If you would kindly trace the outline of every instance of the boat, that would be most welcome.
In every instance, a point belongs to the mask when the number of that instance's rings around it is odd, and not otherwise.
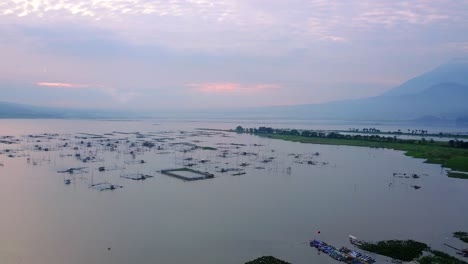
[[[65,170],[59,171],[57,172],[60,173],[68,173],[72,174],[77,171],[81,171],[87,167],[79,167],[77,168],[69,168]]]
[[[350,243],[357,246],[361,246],[362,244],[362,242],[361,241],[357,239],[358,238],[352,235],[349,235]]]
[[[371,264],[376,262],[374,258],[361,253],[354,250],[351,250],[345,247],[339,249],[323,241],[315,239],[310,241],[310,246],[317,248],[318,251],[325,253],[336,260],[341,261],[346,263],[359,264]],[[354,236],[353,238],[358,241]]]

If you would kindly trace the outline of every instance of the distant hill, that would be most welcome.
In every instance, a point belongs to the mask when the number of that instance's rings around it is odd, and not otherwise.
[[[77,109],[63,108],[45,107],[35,106],[20,104],[5,102],[0,102],[0,118],[90,118],[88,119],[97,118],[119,118],[138,117],[142,116],[132,111],[105,110],[87,109]]]
[[[390,96],[394,96],[408,94],[413,94],[421,92],[431,86],[442,83],[457,83],[463,85],[468,85],[468,63],[465,61],[453,61],[449,63],[442,65],[438,67],[433,70],[411,79],[405,82],[399,86],[391,90],[383,95]]]
[[[38,107],[26,105],[12,103],[6,102],[0,102],[0,118],[59,118],[64,117],[56,111],[53,111],[47,108]]]
[[[385,95],[362,99],[340,101],[322,104],[304,105],[281,107],[275,107],[264,109],[272,115],[291,116],[308,119],[328,119],[351,120],[392,121],[398,121],[419,119],[426,116],[432,116],[434,120],[454,120],[463,116],[468,116],[468,86],[452,83],[441,83],[430,87],[418,93],[391,96]]]
[[[318,119],[376,121],[394,121],[437,122],[454,122],[458,119],[460,124],[460,118],[468,116],[468,63],[461,61],[440,66],[429,72],[414,78],[391,90],[379,96],[361,99],[338,101],[328,103],[248,109],[250,114],[287,118],[292,117],[303,119]]]

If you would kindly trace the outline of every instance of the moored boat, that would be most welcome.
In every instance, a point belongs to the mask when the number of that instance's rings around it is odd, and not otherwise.
[[[338,250],[337,248],[322,241],[314,239],[310,241],[310,246],[316,248],[320,251],[339,261],[342,261],[346,263],[359,264],[371,264],[375,262],[375,259],[371,257],[356,251],[343,247]]]

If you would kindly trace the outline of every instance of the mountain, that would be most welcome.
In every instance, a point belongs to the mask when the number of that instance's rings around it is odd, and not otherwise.
[[[91,119],[96,118],[118,118],[141,117],[139,114],[132,111],[105,110],[85,109],[56,108],[54,107],[43,107],[20,104],[5,102],[0,102],[0,118],[87,118]]]
[[[468,62],[462,60],[454,61],[440,66],[428,72],[416,77],[409,80],[405,82],[399,86],[391,90],[383,95],[390,96],[394,96],[408,94],[413,94],[421,92],[427,88],[434,85],[442,83],[456,83],[464,85],[468,85]]]
[[[452,61],[433,70],[416,77],[381,95],[375,97],[352,100],[337,101],[328,103],[290,106],[272,107],[261,109],[250,109],[251,113],[258,115],[267,115],[285,118],[292,117],[303,119],[325,119],[358,121],[407,121],[430,122],[429,117],[435,122],[454,122],[459,118],[468,116],[468,63],[464,61]]]
[[[6,102],[0,102],[0,118],[58,118],[63,117],[57,112],[51,111],[50,109],[32,106],[12,103]]]
[[[139,113],[126,111],[84,110],[40,107],[0,102],[0,118],[115,118],[161,116],[170,117],[175,115],[179,117],[210,118],[242,118],[246,119],[273,118],[329,120],[372,121],[410,121],[431,123],[432,122],[453,122],[464,123],[468,114],[468,62],[459,61],[439,66],[433,70],[414,78],[391,90],[379,96],[353,100],[336,101],[328,103],[290,106],[260,107],[255,108],[206,110],[190,111],[182,111],[161,113]]]
[[[441,83],[430,87],[420,92],[413,94],[393,95],[384,95],[368,98],[333,102],[321,104],[305,105],[269,108],[265,110],[271,114],[285,117],[292,116],[299,118],[312,119],[366,120],[369,121],[398,121],[418,119],[425,116],[431,116],[440,119],[445,119],[454,120],[460,117],[468,115],[468,86],[452,83]]]

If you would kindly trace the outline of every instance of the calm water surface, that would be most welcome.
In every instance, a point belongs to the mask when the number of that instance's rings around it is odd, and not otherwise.
[[[451,232],[468,229],[468,180],[449,179],[439,165],[426,164],[421,160],[405,156],[399,151],[353,147],[304,144],[261,138],[255,136],[217,133],[209,134],[197,134],[194,129],[199,127],[220,128],[233,128],[237,124],[215,122],[121,121],[51,120],[0,120],[0,135],[17,136],[44,133],[58,133],[74,144],[80,144],[75,133],[153,132],[151,138],[172,137],[171,141],[161,144],[163,151],[149,150],[137,154],[135,160],[129,152],[129,148],[123,145],[116,152],[103,151],[94,145],[85,153],[94,152],[99,161],[84,164],[68,154],[78,152],[59,147],[57,138],[39,143],[50,147],[52,151],[40,152],[32,150],[33,140],[12,145],[0,145],[0,151],[19,149],[14,158],[0,154],[0,203],[0,263],[77,263],[242,263],[264,255],[272,255],[293,263],[338,263],[326,256],[321,255],[304,243],[313,238],[318,238],[339,246],[348,245],[347,236],[353,234],[364,240],[403,239],[415,239],[429,244],[434,248],[452,253],[443,243],[449,243],[458,247],[468,246],[451,238]],[[204,160],[208,163],[196,163],[195,168],[216,174],[214,179],[191,182],[186,182],[159,174],[158,170],[183,166],[192,161]],[[112,191],[98,191],[88,187],[91,183],[108,182],[125,187]],[[185,145],[168,146],[176,142],[189,142],[218,149],[183,152]],[[156,176],[144,181],[134,181],[120,177],[126,173],[142,173]],[[86,166],[85,172],[72,175],[56,173],[59,169]],[[235,172],[220,173],[221,168],[242,168],[246,175],[232,176]],[[393,173],[421,174],[419,179],[394,178]],[[114,134],[114,138],[125,138],[137,142],[134,134]],[[105,166],[111,170],[99,173],[98,166]],[[64,179],[73,179],[70,185],[64,184]],[[241,151],[256,155],[238,155]],[[420,185],[422,189],[416,190],[411,185]],[[266,163],[261,162],[270,158],[274,161]],[[315,161],[313,166],[306,161]],[[137,163],[143,159],[145,164]]]

